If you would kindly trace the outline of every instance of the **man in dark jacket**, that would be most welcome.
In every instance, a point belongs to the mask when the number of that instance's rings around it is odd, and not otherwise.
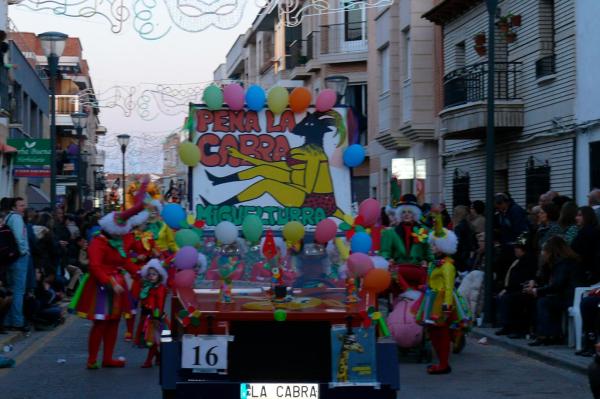
[[[509,338],[522,338],[528,331],[532,321],[533,307],[534,302],[532,298],[523,292],[523,288],[527,283],[535,278],[537,267],[536,259],[527,245],[526,239],[524,237],[515,244],[514,251],[516,259],[509,268],[504,279],[504,287],[498,296],[498,304],[502,329],[496,332],[496,335],[508,335]]]
[[[494,222],[494,240],[498,245],[498,252],[495,260],[494,271],[496,274],[497,282],[503,281],[508,268],[514,260],[514,244],[523,233],[528,233],[529,229],[529,225],[526,211],[514,202],[507,194],[499,193],[494,198],[494,203],[496,211]]]

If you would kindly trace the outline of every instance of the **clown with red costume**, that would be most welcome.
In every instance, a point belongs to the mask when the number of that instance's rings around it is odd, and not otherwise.
[[[131,302],[123,272],[129,272],[133,279],[138,278],[139,267],[129,260],[124,244],[123,237],[131,232],[132,227],[142,223],[139,219],[145,219],[148,215],[143,211],[146,182],[145,180],[136,197],[136,202],[133,207],[123,212],[111,212],[99,220],[100,232],[91,243],[88,249],[89,263],[89,273],[84,278],[70,306],[78,316],[93,321],[88,343],[88,352],[87,369],[97,369],[101,367],[125,367],[125,360],[112,358],[118,334],[118,328],[121,317],[129,317],[131,313]],[[104,350],[102,362],[98,362],[98,352],[102,343],[104,343]]]

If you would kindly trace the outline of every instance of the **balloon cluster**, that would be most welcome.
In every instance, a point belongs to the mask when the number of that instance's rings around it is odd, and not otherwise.
[[[266,94],[262,87],[255,85],[250,86],[244,94],[244,88],[237,83],[227,84],[223,89],[215,85],[211,85],[204,90],[202,98],[208,109],[213,110],[221,109],[225,103],[231,110],[238,111],[243,109],[246,104],[248,109],[256,112],[261,111],[266,105],[273,114],[280,114],[289,107],[294,113],[302,113],[311,105],[312,99],[311,91],[304,87],[299,87],[295,88],[290,92],[285,88],[281,86],[274,86]],[[337,93],[331,89],[325,89],[320,92],[316,99],[315,107],[318,112],[328,112],[336,105],[337,97]]]

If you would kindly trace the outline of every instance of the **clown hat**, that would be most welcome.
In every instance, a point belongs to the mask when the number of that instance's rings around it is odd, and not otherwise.
[[[437,249],[441,252],[447,255],[451,255],[456,253],[457,249],[458,239],[454,232],[443,227],[442,217],[440,213],[433,214],[434,223],[434,227],[432,231],[429,235],[429,242],[434,244]]]
[[[403,212],[407,210],[413,213],[415,222],[420,222],[422,215],[422,211],[419,205],[418,205],[416,196],[412,194],[404,194],[401,198],[396,209],[396,218],[401,221],[401,216]]]
[[[140,273],[142,277],[142,278],[146,278],[147,275],[150,269],[154,269],[160,274],[161,278],[161,284],[166,285],[168,277],[166,270],[163,268],[162,263],[158,260],[159,259],[153,258],[141,269]]]
[[[144,212],[144,201],[148,180],[144,180],[136,195],[134,206],[124,211],[120,212],[113,211],[101,218],[98,222],[102,230],[112,235],[123,235],[129,233],[133,227],[142,223],[148,218],[147,212]],[[141,212],[142,214],[138,216]]]

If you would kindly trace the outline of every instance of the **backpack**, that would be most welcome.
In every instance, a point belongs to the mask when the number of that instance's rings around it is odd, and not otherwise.
[[[18,259],[20,255],[19,249],[14,235],[12,231],[6,223],[0,227],[0,268],[7,267]],[[6,222],[7,222],[11,215],[8,215]]]

